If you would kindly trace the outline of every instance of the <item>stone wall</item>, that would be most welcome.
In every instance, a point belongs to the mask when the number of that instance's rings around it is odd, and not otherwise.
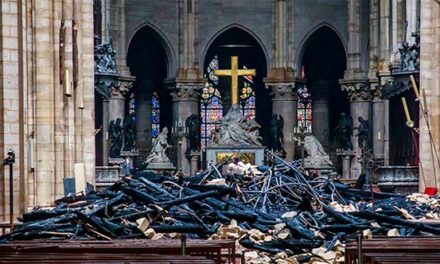
[[[63,178],[74,176],[74,163],[85,163],[87,181],[94,183],[94,126],[93,113],[94,109],[93,54],[93,2],[86,0],[41,0],[37,1],[23,0],[12,0],[1,2],[1,21],[0,25],[1,35],[0,48],[2,55],[0,63],[0,147],[4,157],[8,149],[14,149],[17,157],[14,167],[14,203],[15,215],[34,205],[48,206],[63,194]],[[0,175],[0,202],[0,220],[5,220],[9,211],[8,169],[4,168]],[[64,85],[60,80],[66,80],[62,74],[67,68],[72,81],[70,96],[65,95]],[[64,34],[60,26],[64,20]]]
[[[211,42],[222,32],[230,27],[237,26],[252,34],[261,45],[267,57],[268,69],[272,63],[273,19],[275,1],[263,0],[215,0],[203,1],[197,0],[196,5],[197,29],[196,52],[200,70],[203,71],[204,56]],[[179,17],[178,1],[172,0],[150,1],[146,4],[140,0],[126,0],[125,5],[126,17],[125,24],[126,31],[124,47],[129,48],[130,39],[138,29],[144,25],[148,25],[157,30],[171,50],[171,54],[178,54],[179,46],[179,30],[178,23]],[[296,52],[304,42],[308,35],[321,24],[328,24],[342,37],[342,41],[346,46],[347,38],[347,0],[284,0],[292,2],[293,22],[293,39],[294,47],[292,53],[291,63],[294,64]],[[179,56],[170,59],[174,64],[168,68],[177,69]],[[116,17],[121,9],[113,10],[111,17]],[[124,25],[112,23],[113,30],[117,28]],[[118,34],[114,34],[114,38],[118,38]]]
[[[432,138],[430,137],[428,127],[425,119],[421,115],[419,124],[420,130],[420,190],[424,190],[425,184],[424,177],[428,186],[435,186],[440,187],[440,169],[437,157],[440,145],[440,60],[440,44],[439,40],[440,24],[440,4],[436,1],[426,1],[422,0],[421,3],[421,54],[420,59],[421,63],[420,76],[420,87],[426,90],[426,95],[429,117],[429,122]]]

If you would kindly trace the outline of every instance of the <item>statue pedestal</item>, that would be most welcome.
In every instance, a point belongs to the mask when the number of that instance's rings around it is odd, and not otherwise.
[[[198,170],[198,161],[200,157],[200,152],[196,151],[191,151],[187,156],[190,161],[190,176],[195,176],[195,175]]]
[[[168,171],[170,172],[176,170],[175,166],[171,163],[155,163],[151,162],[153,163],[149,163],[145,169],[147,170],[151,170],[157,172],[161,172]]]
[[[96,176],[95,177],[95,185],[97,190],[99,190],[103,189],[112,185],[119,180],[121,176],[120,171],[121,171],[120,166],[96,166],[95,169]]]
[[[244,163],[248,163],[259,166],[264,164],[264,147],[260,146],[210,146],[206,148],[206,157],[208,164],[211,162],[220,163],[228,158],[232,156],[237,158]]]
[[[350,162],[352,157],[356,154],[354,150],[350,150],[338,149],[336,151],[336,155],[342,157],[342,178],[345,179],[350,179]]]
[[[378,181],[378,186],[382,191],[393,192],[404,194],[408,194],[418,192],[419,184],[418,166],[382,166],[377,169]]]

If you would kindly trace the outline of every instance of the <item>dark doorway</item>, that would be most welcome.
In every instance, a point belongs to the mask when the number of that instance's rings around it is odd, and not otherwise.
[[[342,43],[338,35],[330,27],[324,26],[314,32],[307,40],[305,44],[305,50],[303,54],[302,63],[304,70],[306,84],[308,89],[311,94],[313,118],[318,120],[312,120],[313,124],[313,129],[312,133],[318,138],[332,157],[333,161],[337,162],[336,158],[333,154],[340,145],[335,135],[335,130],[342,112],[349,114],[350,110],[350,105],[346,94],[342,92],[339,83],[339,79],[342,79],[346,68],[346,54]]]
[[[141,156],[139,160],[143,160],[150,150],[152,142],[163,127],[167,126],[171,132],[172,116],[172,110],[171,97],[169,92],[164,85],[164,81],[167,76],[167,67],[168,61],[162,37],[152,28],[146,26],[136,32],[131,41],[128,49],[127,60],[127,64],[132,75],[136,77],[136,81],[134,85],[133,94],[131,96],[134,100],[136,116],[136,127],[137,131],[136,146],[139,150]],[[159,107],[159,116],[155,116],[155,108],[157,100]],[[129,100],[127,100],[127,111],[130,107]]]

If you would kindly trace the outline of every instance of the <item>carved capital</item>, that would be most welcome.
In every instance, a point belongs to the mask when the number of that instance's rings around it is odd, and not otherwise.
[[[111,86],[111,96],[115,98],[125,98],[130,94],[134,84],[136,78],[135,77],[127,76],[120,76],[119,75],[118,80],[115,84],[116,85]]]
[[[375,100],[381,100],[382,94],[382,89],[380,85],[379,86],[379,81],[377,79],[373,79],[369,81],[369,85],[371,93],[372,93],[372,99]]]
[[[265,84],[267,89],[270,89],[270,95],[272,96],[273,100],[294,100],[295,98],[295,90],[294,92],[295,83],[291,82],[270,82],[272,83],[267,83]]]
[[[95,88],[98,93],[102,96],[104,100],[108,100],[112,98],[125,98],[132,90],[135,79],[135,77],[130,77],[113,75],[109,75],[95,74]]]
[[[171,95],[173,99],[173,101],[191,101],[198,100],[200,95],[200,91],[203,87],[203,82],[176,82],[169,83],[168,86],[171,91]]]
[[[340,80],[341,88],[342,91],[346,91],[348,94],[348,98],[350,102],[359,101],[371,101],[372,99],[372,91],[371,93],[369,82],[365,80]]]

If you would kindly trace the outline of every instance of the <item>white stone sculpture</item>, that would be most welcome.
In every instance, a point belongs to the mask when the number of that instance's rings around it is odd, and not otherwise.
[[[223,118],[221,122],[221,126],[219,134],[219,138],[217,142],[210,142],[216,145],[232,145],[230,146],[244,145],[261,146],[259,132],[260,125],[256,121],[252,120],[247,120],[241,113],[239,105],[235,103],[231,108],[227,114]]]
[[[169,147],[167,138],[168,136],[168,131],[167,127],[164,127],[163,129],[156,139],[153,146],[151,151],[146,160],[146,163],[170,163],[170,161],[165,152],[166,152],[167,148]]]
[[[306,151],[309,156],[305,159],[305,163],[309,165],[308,166],[317,168],[333,166],[333,164],[328,155],[321,144],[315,136],[311,135],[307,135],[304,139],[304,147]]]

